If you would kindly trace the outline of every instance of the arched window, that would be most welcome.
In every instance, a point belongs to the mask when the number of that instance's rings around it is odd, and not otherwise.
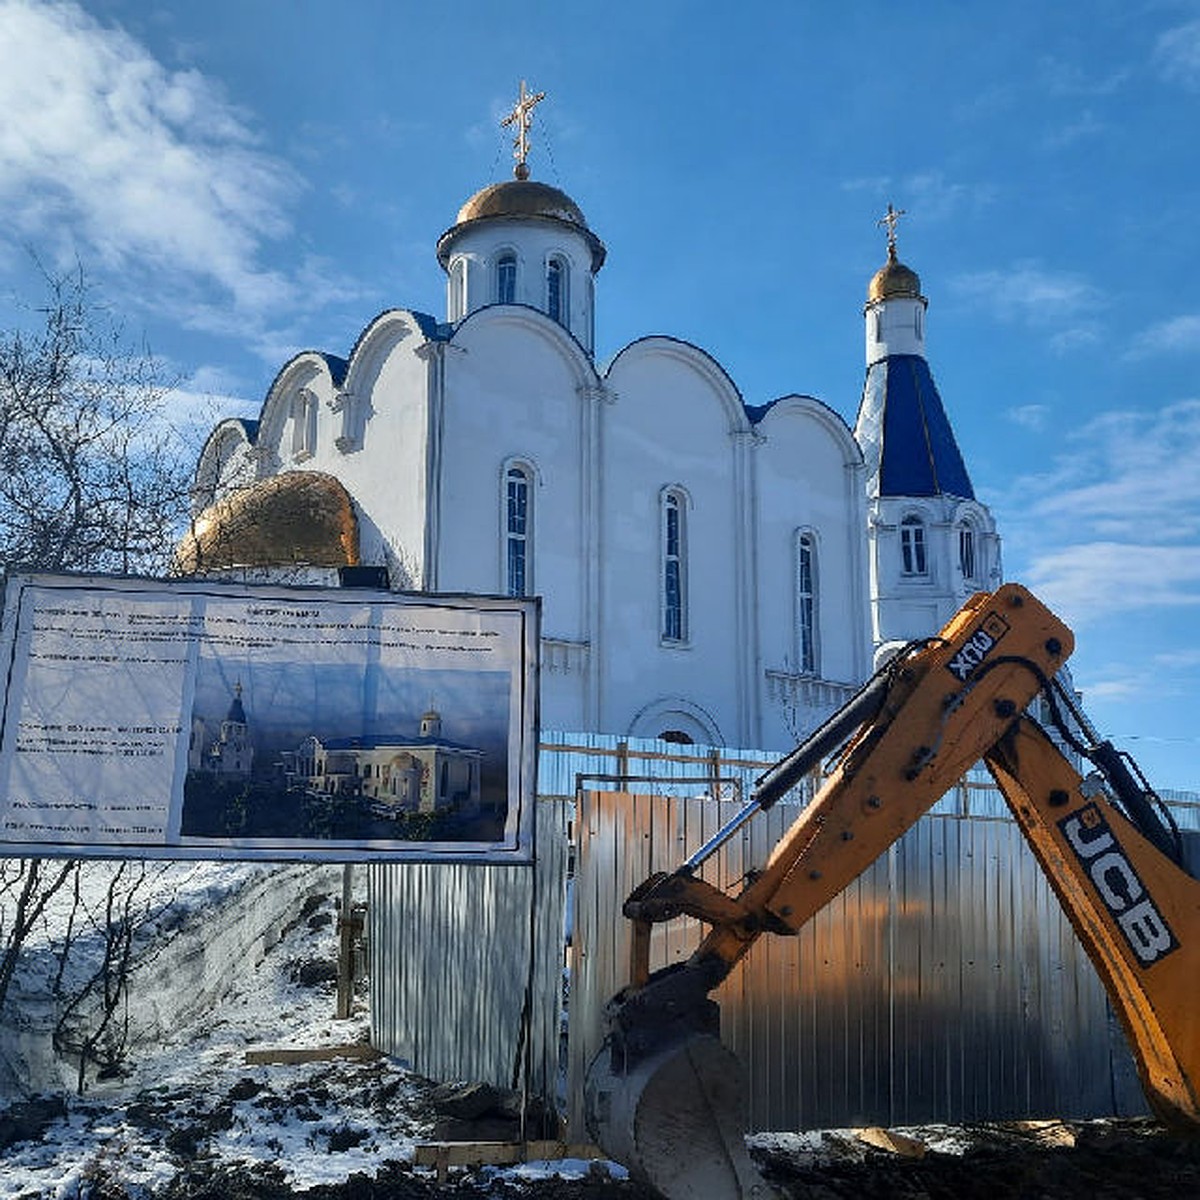
[[[450,287],[449,320],[454,321],[460,320],[465,314],[466,308],[466,260],[460,257],[452,265],[450,271]]]
[[[317,398],[308,388],[302,388],[292,399],[291,409],[292,421],[292,455],[294,459],[301,460],[312,456],[316,449]]]
[[[530,595],[532,591],[532,557],[531,553],[532,529],[532,475],[528,468],[519,463],[506,468],[504,479],[504,493],[502,499],[504,518],[504,590],[507,595],[515,597]]]
[[[663,493],[661,505],[662,589],[661,605],[662,611],[661,630],[663,641],[682,642],[687,640],[687,543],[684,494],[672,488]]]
[[[564,325],[568,324],[567,282],[568,276],[565,264],[561,258],[553,257],[547,262],[546,285],[546,312],[552,319]]]
[[[927,560],[925,530],[924,524],[920,517],[909,515],[902,520],[900,529],[901,537],[902,572],[905,576],[923,576],[927,574]]]
[[[974,581],[977,577],[976,541],[974,528],[970,522],[962,521],[958,527],[958,541],[959,563],[961,574],[964,581]]]
[[[506,252],[497,259],[496,266],[496,302],[502,304],[511,304],[516,302],[516,286],[517,262],[515,254]]]
[[[811,531],[801,530],[796,537],[795,572],[795,638],[796,668],[799,673],[814,674],[818,671],[817,637],[818,595],[817,586],[817,551],[815,537]]]

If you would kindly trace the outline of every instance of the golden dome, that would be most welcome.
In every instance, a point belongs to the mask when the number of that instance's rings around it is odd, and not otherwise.
[[[489,217],[508,216],[537,216],[548,217],[586,228],[587,224],[582,211],[572,199],[559,189],[539,182],[527,180],[512,180],[490,185],[477,192],[463,205],[458,214],[456,224]]]
[[[921,287],[919,275],[897,259],[894,246],[889,246],[888,262],[874,274],[868,286],[868,303],[896,298],[921,299]]]
[[[359,561],[358,526],[349,494],[337,479],[325,473],[292,470],[238,490],[201,512],[175,552],[175,573],[189,575],[236,567],[355,566]]]
[[[474,194],[460,209],[454,226],[440,237],[437,247],[438,260],[444,268],[448,265],[451,240],[466,226],[482,220],[497,219],[537,219],[555,221],[575,228],[588,242],[592,255],[592,271],[598,270],[605,260],[605,247],[590,229],[580,208],[564,191],[546,184],[526,179],[516,179],[489,185]]]

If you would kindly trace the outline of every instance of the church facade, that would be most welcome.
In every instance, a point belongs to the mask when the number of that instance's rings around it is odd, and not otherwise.
[[[750,406],[713,353],[670,336],[646,336],[601,363],[594,347],[594,320],[605,247],[570,196],[526,176],[522,144],[516,179],[486,187],[468,200],[435,247],[447,279],[444,320],[399,307],[374,318],[345,358],[311,350],[283,365],[255,421],[224,420],[211,433],[196,469],[194,523],[177,559],[182,572],[315,582],[344,581],[365,566],[392,589],[542,596],[541,715],[543,727],[732,746],[783,748],[844,700],[870,672],[878,643],[934,632],[965,596],[999,578],[999,546],[993,521],[974,493],[924,356],[924,300],[916,275],[896,259],[894,222],[889,225],[889,260],[870,283],[866,311],[868,375],[856,428],[821,401],[800,393]]]

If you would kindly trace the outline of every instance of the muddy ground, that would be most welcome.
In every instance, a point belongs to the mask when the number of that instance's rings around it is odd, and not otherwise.
[[[1173,1136],[1149,1121],[1123,1120],[1030,1126],[1006,1125],[963,1127],[950,1131],[954,1151],[935,1148],[948,1142],[944,1126],[923,1143],[921,1130],[905,1130],[904,1154],[872,1147],[848,1130],[826,1135],[808,1135],[801,1149],[786,1144],[754,1147],[756,1161],[782,1200],[1189,1200],[1200,1195],[1200,1141]],[[360,1173],[343,1182],[298,1189],[284,1181],[282,1169],[266,1165],[251,1167],[206,1162],[200,1158],[160,1189],[135,1191],[143,1200],[286,1200],[299,1196],[312,1200],[432,1200],[449,1197],[492,1197],[510,1200],[653,1200],[655,1193],[633,1181],[614,1179],[599,1162],[581,1177],[524,1179],[487,1167],[455,1170],[444,1184],[407,1163],[385,1163],[372,1178]],[[85,1200],[129,1200],[130,1194],[122,1180],[99,1171],[89,1180]]]

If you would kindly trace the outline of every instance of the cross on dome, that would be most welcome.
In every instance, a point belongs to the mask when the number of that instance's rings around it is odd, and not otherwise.
[[[906,210],[896,210],[889,202],[886,214],[876,222],[879,227],[887,226],[887,241],[889,258],[896,259],[896,228],[901,217],[907,215]]]
[[[545,91],[529,94],[526,82],[523,78],[520,82],[519,97],[511,112],[501,120],[501,127],[516,125],[517,133],[513,143],[515,160],[514,175],[519,180],[528,179],[529,171],[526,160],[528,155],[529,145],[528,135],[534,107],[545,98]]]

